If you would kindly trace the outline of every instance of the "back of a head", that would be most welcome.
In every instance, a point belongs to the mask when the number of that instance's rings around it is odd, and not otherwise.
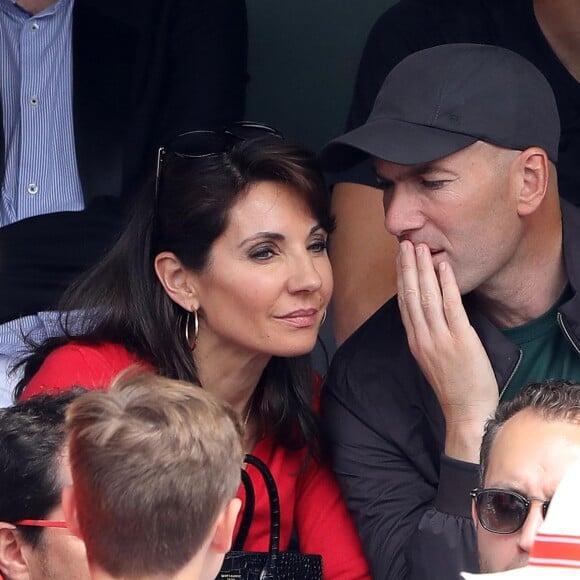
[[[0,410],[0,520],[6,522],[14,522],[25,519],[44,519],[50,511],[59,504],[63,485],[60,464],[65,438],[65,410],[82,390],[74,389],[55,396],[41,395]],[[22,537],[34,547],[42,534],[42,528],[34,527],[21,527]]]
[[[190,384],[153,375],[124,373],[108,391],[93,391],[72,404],[66,417],[70,443],[70,455],[79,526],[86,545],[89,562],[114,577],[136,577],[157,574],[174,574],[192,559],[206,540],[218,515],[226,503],[234,497],[239,486],[242,460],[241,429],[237,416],[231,409],[203,390]]]

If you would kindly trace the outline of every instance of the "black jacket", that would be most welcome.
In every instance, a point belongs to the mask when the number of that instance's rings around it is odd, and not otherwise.
[[[396,299],[392,299],[373,315],[335,354],[323,395],[322,411],[333,449],[335,466],[347,503],[355,518],[375,579],[452,580],[457,578],[460,570],[477,570],[477,553],[469,493],[478,483],[478,465],[458,461],[443,455],[445,432],[444,418],[437,399],[410,352]],[[575,296],[561,308],[558,318],[562,330],[580,354],[580,295],[576,294],[580,279],[580,245],[577,240],[580,229],[580,210],[562,201],[564,233],[564,250],[567,272]],[[493,366],[500,390],[504,388],[514,372],[520,355],[519,348],[508,340],[481,312],[472,307],[468,296],[463,299],[471,322],[481,339]]]

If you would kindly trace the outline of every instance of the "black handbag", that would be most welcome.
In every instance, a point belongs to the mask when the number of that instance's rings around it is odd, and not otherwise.
[[[231,551],[226,554],[222,568],[216,579],[231,580],[235,579],[244,580],[322,580],[322,556],[290,551],[280,552],[280,508],[279,497],[275,481],[267,466],[259,459],[251,455],[245,455],[245,462],[257,468],[265,482],[269,497],[271,518],[270,525],[270,543],[268,552],[253,552],[243,551],[243,546],[246,540],[254,514],[255,494],[250,478],[246,471],[242,469],[242,481],[246,491],[246,499],[244,512],[237,537]]]

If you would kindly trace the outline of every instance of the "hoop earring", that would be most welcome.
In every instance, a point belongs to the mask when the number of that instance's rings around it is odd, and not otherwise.
[[[192,310],[190,314],[189,310],[186,315],[185,324],[185,337],[186,343],[191,350],[195,350],[197,344],[199,329],[199,323],[197,310],[193,309]],[[189,335],[190,317],[191,313],[193,314],[194,332],[193,341],[193,345],[191,344]]]
[[[325,309],[323,315],[320,325],[321,328],[323,326],[327,316],[327,309]]]

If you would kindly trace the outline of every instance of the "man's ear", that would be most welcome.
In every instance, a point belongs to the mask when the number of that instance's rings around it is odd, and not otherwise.
[[[76,498],[73,485],[67,485],[63,487],[62,496],[62,507],[66,523],[69,530],[72,533],[76,536],[82,539],[82,535],[78,521],[78,516]]]
[[[211,542],[211,546],[214,551],[218,553],[224,554],[231,549],[232,542],[232,538],[238,515],[242,504],[240,498],[232,498],[226,505],[218,517],[215,527],[213,538]]]
[[[29,580],[29,573],[28,566],[25,555],[23,551],[23,540],[14,525],[4,522],[0,522],[0,575],[11,580]]]
[[[184,266],[174,253],[165,251],[160,253],[155,257],[154,266],[156,274],[164,289],[168,296],[185,310],[189,312],[199,309],[199,302],[193,279],[193,273]]]
[[[533,213],[537,209],[544,199],[548,190],[550,172],[549,171],[549,160],[544,150],[537,147],[530,147],[519,154],[515,162],[515,168],[516,192],[518,196],[518,214],[522,217]]]

